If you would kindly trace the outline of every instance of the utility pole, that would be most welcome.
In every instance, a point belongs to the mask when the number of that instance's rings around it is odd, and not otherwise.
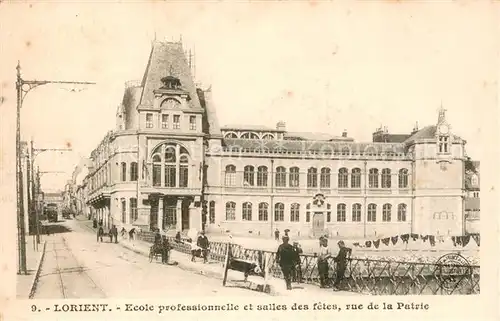
[[[59,81],[44,80],[40,81],[34,80],[22,80],[20,63],[18,62],[16,69],[17,70],[16,85],[17,100],[16,109],[16,182],[17,204],[18,241],[19,257],[19,263],[18,274],[27,274],[26,257],[26,246],[24,216],[24,202],[23,197],[24,193],[23,188],[22,172],[21,137],[20,133],[21,129],[21,110],[24,99],[29,91],[39,86],[53,83],[64,84],[96,84],[91,82]]]
[[[34,199],[35,195],[35,189],[32,181],[32,194],[33,198],[29,207],[31,211],[30,213],[35,216],[35,222],[36,244],[40,244],[39,218],[39,213],[35,206],[36,202]],[[58,151],[62,152],[67,151],[72,151],[72,149],[64,148],[47,148],[35,149],[33,144],[33,140],[31,140],[31,169],[34,170],[34,166],[35,158],[40,154],[44,152],[51,151]],[[62,173],[57,171],[55,172],[43,172],[46,173]],[[34,175],[32,175],[32,176],[34,180]]]

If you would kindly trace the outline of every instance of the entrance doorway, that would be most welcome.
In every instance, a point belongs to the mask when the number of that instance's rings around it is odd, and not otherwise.
[[[315,237],[324,234],[324,229],[325,225],[324,214],[323,212],[314,212],[313,219],[313,234]]]
[[[181,227],[183,231],[185,230],[189,230],[190,227],[189,222],[189,205],[190,201],[185,199],[182,201],[182,205],[181,214],[182,212],[181,219]]]

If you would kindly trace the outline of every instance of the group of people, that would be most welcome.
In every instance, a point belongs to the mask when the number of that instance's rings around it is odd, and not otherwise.
[[[155,234],[154,244],[154,248],[155,252],[160,252],[162,257],[162,263],[168,264],[170,255],[170,251],[172,248],[166,236],[165,235],[161,235],[159,230],[157,230]]]
[[[293,246],[289,244],[289,237],[286,235],[282,237],[282,243],[278,248],[276,255],[276,261],[282,271],[285,281],[287,289],[291,290],[292,288],[291,283],[293,279],[296,282],[300,282],[302,278],[300,256],[302,251],[296,242]],[[317,259],[317,264],[320,280],[320,287],[324,288],[328,287],[329,279],[329,270],[328,259],[332,256],[328,247],[328,238],[322,236],[319,240],[320,249]],[[345,273],[347,265],[347,259],[350,257],[352,250],[346,247],[344,241],[338,241],[339,252],[333,259],[335,263],[335,278],[333,284],[333,289],[336,291],[340,290],[340,285]]]
[[[118,235],[118,231],[116,227],[116,225],[112,225],[111,229],[109,230],[107,234],[110,238],[110,242],[112,243],[114,237],[115,243],[119,243],[117,241]],[[105,234],[104,231],[104,229],[102,223],[98,225],[99,226],[97,230],[97,242],[103,242],[103,238]]]

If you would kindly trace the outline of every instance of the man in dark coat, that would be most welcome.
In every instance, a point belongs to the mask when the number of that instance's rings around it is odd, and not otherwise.
[[[104,229],[103,229],[102,225],[100,225],[97,232],[97,241],[103,242]]]
[[[161,241],[162,237],[161,236],[160,231],[158,228],[155,233],[154,240],[154,245],[158,247],[161,245]]]
[[[291,283],[291,273],[296,262],[296,253],[292,245],[289,244],[289,237],[284,236],[282,239],[283,243],[279,246],[276,255],[276,261],[281,268],[283,273],[286,284],[287,290],[292,290]]]
[[[303,252],[298,242],[293,242],[293,246],[295,253],[295,264],[294,264],[292,273],[293,277],[293,281],[299,283],[302,281],[301,261],[300,256]]]
[[[168,240],[165,235],[163,235],[162,240],[162,263],[168,263],[169,258],[170,246]]]
[[[118,231],[116,227],[116,225],[113,225],[110,231],[110,234],[114,237],[115,241],[115,243],[117,243]]]
[[[204,231],[203,230],[198,238],[197,243],[197,244],[201,249],[202,254],[205,264],[208,260],[208,256],[209,242],[207,236],[206,236]]]
[[[333,288],[336,292],[337,290],[338,292],[340,283],[344,277],[345,272],[347,264],[347,259],[350,258],[351,252],[352,254],[352,249],[346,247],[343,241],[342,240],[338,242],[339,249],[339,253],[337,255],[334,259],[336,263],[336,276]]]

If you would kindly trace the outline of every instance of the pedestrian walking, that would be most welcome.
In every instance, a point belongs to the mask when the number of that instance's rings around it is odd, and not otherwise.
[[[204,263],[207,263],[208,259],[209,243],[209,241],[204,231],[201,231],[201,233],[197,240],[197,246],[201,248],[201,253],[203,257],[204,261]]]
[[[129,232],[129,240],[133,240],[134,239],[135,229],[136,228],[132,228]]]
[[[117,243],[118,231],[116,227],[116,225],[113,225],[110,231],[110,234],[114,237],[115,241],[115,243]]]
[[[124,238],[127,232],[123,226],[120,232],[122,238]]]
[[[102,226],[99,226],[97,233],[97,241],[103,242],[103,239],[104,231]]]
[[[333,285],[333,289],[336,291],[340,290],[340,284],[344,277],[345,272],[348,258],[350,258],[352,251],[352,249],[345,246],[345,243],[341,240],[338,242],[339,252],[337,255],[334,259],[336,263],[336,268],[335,270],[336,274],[335,281]]]
[[[276,255],[276,261],[281,268],[286,284],[287,290],[292,290],[291,283],[291,273],[294,265],[296,261],[296,254],[294,248],[289,243],[289,237],[284,236],[282,239],[283,243],[279,246]]]
[[[279,241],[279,237],[280,233],[278,229],[276,228],[274,233],[275,235],[275,240],[278,241]]]
[[[176,235],[175,236],[175,242],[177,243],[181,243],[181,235],[180,231],[177,231]]]
[[[324,237],[320,237],[320,249],[317,263],[320,280],[320,287],[323,288],[327,287],[329,267],[328,264],[328,259],[331,255],[329,250],[328,247],[328,239]]]
[[[168,263],[169,259],[170,247],[168,240],[165,235],[163,235],[162,240],[162,259],[162,263]]]

